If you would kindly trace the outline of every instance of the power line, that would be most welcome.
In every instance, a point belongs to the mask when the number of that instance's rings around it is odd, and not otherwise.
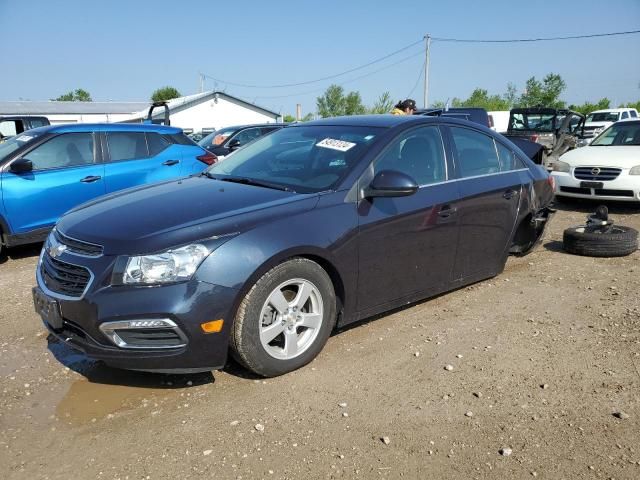
[[[543,37],[539,38],[517,39],[462,39],[438,37],[432,37],[432,41],[446,42],[469,43],[517,43],[530,42],[551,41],[576,39],[593,38],[602,37],[627,35],[640,33],[640,30],[633,30],[631,31],[616,32],[595,34],[570,36],[558,37]]]
[[[411,90],[407,95],[405,98],[410,98],[417,87],[423,75],[426,63],[426,58],[425,60],[422,64],[419,71],[419,74],[415,83],[415,84]]]
[[[340,73],[324,77],[318,79],[301,82],[288,84],[270,85],[254,85],[231,82],[216,78],[206,74],[202,75],[217,82],[239,87],[250,88],[281,88],[306,85],[336,78],[362,69],[375,64],[409,49],[423,41],[419,40],[391,53],[360,66],[344,71]]]
[[[399,64],[416,57],[424,54],[424,48],[421,51],[408,56],[401,59],[395,62],[363,75],[358,76],[345,81],[338,84],[338,86],[342,86],[346,84],[354,82],[373,75],[393,67]],[[301,92],[293,94],[282,95],[272,96],[266,96],[260,95],[253,98],[268,99],[285,98],[306,95],[319,92],[325,90],[325,88],[321,88],[305,92]]]

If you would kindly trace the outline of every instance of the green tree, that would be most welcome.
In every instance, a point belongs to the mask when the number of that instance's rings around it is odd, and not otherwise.
[[[295,117],[293,115],[287,114],[283,116],[283,121],[287,123],[293,122],[297,121]],[[314,119],[314,115],[311,113],[309,113],[299,120],[301,122],[305,122],[310,121]]]
[[[544,78],[542,82],[539,81],[534,77],[529,78],[526,83],[525,91],[520,97],[518,104],[522,107],[529,107],[540,106],[552,108],[563,108],[567,104],[559,98],[566,87],[566,84],[559,74],[549,73]]]
[[[393,108],[394,103],[388,91],[380,95],[374,104],[369,111],[369,113],[374,114],[381,114],[390,113]]]
[[[154,91],[151,97],[152,102],[167,101],[171,99],[181,97],[181,93],[175,88],[170,86],[165,86]]]
[[[361,97],[358,92],[350,92],[345,98],[345,115],[360,115],[365,114],[367,110],[365,106],[363,105]]]
[[[581,105],[570,105],[569,108],[570,109],[586,115],[591,112],[597,110],[606,109],[610,108],[610,100],[607,98],[602,98],[596,103],[586,102]]]
[[[78,89],[70,91],[60,96],[52,101],[76,101],[91,102],[92,100],[91,96],[89,92],[83,89]]]
[[[505,98],[498,95],[489,95],[487,90],[479,88],[476,88],[467,100],[462,100],[455,98],[452,103],[454,107],[472,107],[483,108],[488,111],[510,110],[510,104]]]
[[[507,92],[502,96],[508,106],[509,107],[505,110],[509,110],[515,106],[518,100],[517,93],[516,85],[510,82],[507,85]]]
[[[640,100],[635,102],[630,102],[625,105],[620,105],[620,108],[635,108],[639,113],[640,111]]]
[[[328,117],[346,115],[353,115],[365,113],[366,109],[362,103],[361,97],[358,92],[351,92],[346,95],[342,87],[334,84],[329,86],[322,96],[317,98],[316,102],[319,115],[324,118]]]

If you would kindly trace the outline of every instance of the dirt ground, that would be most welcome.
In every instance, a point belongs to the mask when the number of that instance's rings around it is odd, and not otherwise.
[[[224,371],[188,376],[153,375],[114,370],[90,361],[48,337],[32,307],[30,293],[39,246],[14,249],[0,266],[0,290],[2,294],[0,352],[0,479],[175,479],[198,478],[237,479],[406,478],[410,479],[537,478],[639,479],[640,469],[640,251],[624,258],[600,259],[568,255],[561,250],[562,229],[580,223],[595,204],[564,203],[556,215],[543,244],[527,258],[511,258],[500,276],[352,327],[333,336],[319,357],[309,366],[291,374],[270,380],[255,379],[233,363]],[[618,205],[611,208],[616,222],[640,229],[640,209]]]

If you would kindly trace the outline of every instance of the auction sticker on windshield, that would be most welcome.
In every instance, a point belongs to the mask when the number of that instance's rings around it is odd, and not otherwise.
[[[340,151],[345,152],[356,146],[356,143],[349,142],[341,140],[333,139],[329,138],[325,138],[325,139],[317,143],[316,146],[319,147],[331,149]]]

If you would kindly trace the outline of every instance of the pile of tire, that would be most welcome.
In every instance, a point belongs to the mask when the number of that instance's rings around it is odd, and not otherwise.
[[[578,255],[598,257],[616,257],[629,255],[638,249],[638,233],[635,229],[624,226],[613,225],[607,232],[593,231],[585,231],[585,226],[574,227],[568,228],[564,231],[563,238],[564,249],[569,253]]]

